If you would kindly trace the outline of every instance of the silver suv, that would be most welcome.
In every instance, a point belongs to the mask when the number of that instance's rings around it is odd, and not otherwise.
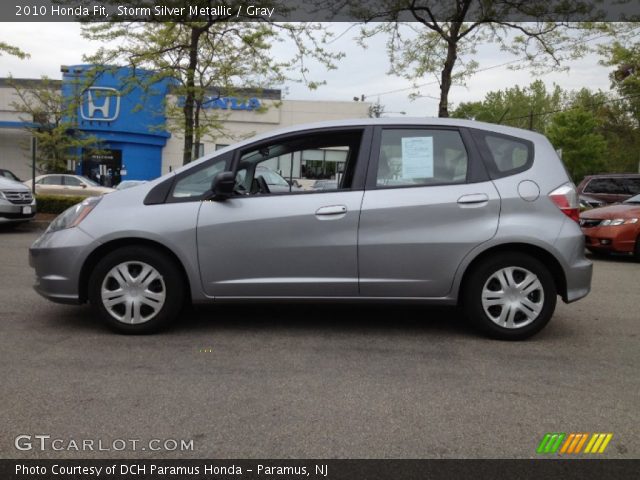
[[[523,339],[541,330],[553,315],[558,294],[566,303],[576,301],[589,293],[593,265],[584,257],[584,240],[578,225],[578,200],[575,189],[548,139],[536,133],[502,126],[450,119],[362,119],[300,126],[246,140],[190,164],[145,185],[86,200],[60,215],[30,249],[30,258],[37,275],[36,290],[48,299],[64,303],[90,302],[108,325],[123,333],[150,333],[179,318],[185,301],[201,303],[231,300],[342,300],[412,302],[463,306],[469,319],[491,336],[506,339]],[[260,170],[276,165],[290,167],[287,176],[320,168],[340,173],[333,189],[271,191]],[[341,165],[317,164],[319,157]]]
[[[7,223],[19,223],[31,220],[34,216],[36,212],[36,201],[32,194],[30,189],[21,183],[10,179],[4,176],[0,176],[0,225]]]

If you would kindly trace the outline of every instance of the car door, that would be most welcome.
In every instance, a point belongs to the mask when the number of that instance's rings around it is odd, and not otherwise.
[[[358,295],[357,233],[363,191],[366,163],[371,137],[371,129],[359,128],[346,131],[316,131],[280,138],[236,151],[234,164],[240,184],[246,181],[246,192],[225,200],[203,202],[200,208],[197,227],[198,255],[204,292],[214,297],[353,297]],[[290,168],[286,178],[293,178],[292,170],[304,171],[305,154],[310,152],[348,157],[346,170],[337,189],[320,192],[293,190],[282,194],[254,190],[259,175],[253,178],[254,173],[262,171],[251,163],[257,157],[262,165],[270,164],[273,169]]]
[[[80,179],[74,176],[68,175],[63,177],[64,184],[62,188],[63,188],[64,194],[69,195],[80,196],[84,196],[88,194],[87,190],[87,185]]]
[[[47,194],[54,195],[58,195],[63,194],[63,184],[62,175],[47,175],[39,180],[36,184],[36,190],[37,194],[45,195]]]
[[[455,273],[464,257],[476,246],[494,236],[498,227],[500,198],[473,146],[473,140],[467,131],[444,127],[390,127],[376,129],[372,150],[372,162],[369,170],[362,207],[359,231],[359,249],[360,295],[368,297],[444,297],[449,293]]]

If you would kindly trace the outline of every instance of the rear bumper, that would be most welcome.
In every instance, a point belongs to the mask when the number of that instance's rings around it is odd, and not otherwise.
[[[94,239],[77,227],[52,233],[46,233],[36,240],[29,251],[29,264],[35,269],[36,277],[34,288],[40,295],[56,303],[75,304],[81,303],[79,292],[79,279],[83,263],[89,254],[98,244]]]
[[[585,239],[579,227],[572,220],[567,220],[564,224],[554,246],[560,254],[566,282],[566,291],[562,297],[565,303],[570,303],[576,301],[584,297],[590,292],[591,288],[592,274],[593,266],[592,262],[585,257]]]

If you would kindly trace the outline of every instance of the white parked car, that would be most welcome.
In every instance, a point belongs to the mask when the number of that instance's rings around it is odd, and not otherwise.
[[[113,188],[104,187],[92,180],[83,176],[66,174],[49,174],[39,176],[35,178],[35,194],[86,196],[95,196],[113,192]],[[32,187],[32,181],[28,179],[24,184],[30,188]]]

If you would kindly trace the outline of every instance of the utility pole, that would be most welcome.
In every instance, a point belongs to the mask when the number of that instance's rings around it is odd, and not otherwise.
[[[31,142],[32,158],[32,190],[34,197],[35,195],[35,187],[36,167],[37,145],[37,140],[35,136],[32,136]]]

